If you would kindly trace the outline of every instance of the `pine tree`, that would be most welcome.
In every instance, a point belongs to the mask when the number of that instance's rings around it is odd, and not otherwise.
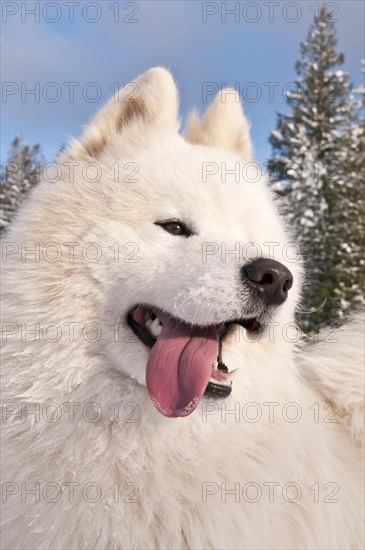
[[[311,26],[307,39],[300,47],[301,57],[296,65],[297,81],[297,94],[289,94],[292,110],[290,115],[278,114],[277,129],[269,136],[273,151],[268,167],[274,180],[274,187],[301,246],[307,268],[307,283],[304,290],[302,310],[312,312],[298,316],[300,323],[305,330],[317,329],[319,325],[336,322],[361,302],[363,287],[360,265],[360,254],[362,242],[360,214],[364,212],[362,173],[360,158],[363,153],[363,141],[361,137],[361,124],[357,119],[358,110],[351,94],[351,85],[348,74],[338,68],[344,61],[344,56],[336,52],[336,29],[326,8],[322,6],[319,16]]]
[[[4,232],[9,224],[31,188],[38,183],[40,175],[41,166],[43,163],[40,146],[37,145],[30,147],[24,143],[21,135],[17,135],[12,143],[8,162],[5,164],[0,185],[0,233]]]
[[[345,310],[357,305],[364,306],[364,268],[365,264],[364,257],[364,231],[365,209],[364,175],[365,159],[365,86],[364,81],[360,87],[352,91],[350,99],[352,111],[354,115],[353,122],[344,137],[346,149],[343,162],[339,167],[339,176],[342,182],[342,188],[340,222],[346,237],[342,243],[342,252],[339,256],[337,265],[332,266],[335,274],[340,279],[340,284],[336,292]],[[362,71],[365,72],[365,65]]]

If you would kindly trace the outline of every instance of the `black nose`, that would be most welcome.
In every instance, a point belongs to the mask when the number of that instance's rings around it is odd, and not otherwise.
[[[242,268],[242,280],[248,284],[262,299],[266,305],[280,305],[287,299],[288,291],[292,286],[293,282],[293,277],[290,271],[282,264],[274,260],[258,258]]]

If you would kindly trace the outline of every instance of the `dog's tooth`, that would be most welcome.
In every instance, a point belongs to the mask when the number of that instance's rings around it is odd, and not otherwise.
[[[153,321],[150,319],[146,319],[145,321],[145,325],[150,331],[151,329],[151,325],[152,327]]]
[[[148,327],[152,335],[153,336],[157,338],[159,336],[160,336],[162,330],[162,326],[159,321],[157,317],[154,321],[151,321],[151,323],[149,327]]]
[[[159,324],[157,328],[155,327],[154,331],[153,336],[157,337],[155,338],[159,337],[162,331],[162,326],[160,325]]]
[[[152,326],[155,327],[155,328],[160,326],[160,322],[159,322],[158,318],[155,318],[152,322]]]
[[[224,374],[225,378],[232,380],[237,376],[238,372],[239,369],[237,368],[233,370]]]

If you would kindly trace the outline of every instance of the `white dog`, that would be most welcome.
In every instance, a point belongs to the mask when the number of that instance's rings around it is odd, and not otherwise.
[[[2,544],[4,549],[357,549],[364,548],[362,458],[363,411],[360,320],[354,321],[338,332],[326,332],[319,343],[304,347],[294,321],[303,275],[295,245],[286,233],[263,176],[255,166],[247,124],[236,93],[226,89],[218,95],[202,120],[193,114],[183,138],[179,133],[177,88],[169,72],[157,67],[123,89],[99,112],[80,140],[72,142],[51,179],[38,185],[3,241],[3,427]]]

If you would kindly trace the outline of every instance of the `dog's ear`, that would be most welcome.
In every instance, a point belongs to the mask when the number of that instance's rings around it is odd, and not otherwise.
[[[158,67],[149,70],[133,82],[129,83],[122,89],[100,110],[92,121],[86,128],[80,140],[73,140],[66,154],[74,158],[87,157],[97,157],[116,134],[125,134],[135,126],[140,126],[144,133],[151,127],[165,131],[177,132],[179,128],[178,111],[178,95],[176,85],[170,72],[162,67]]]
[[[238,151],[244,159],[248,161],[253,159],[253,153],[251,140],[249,130],[250,126],[241,106],[239,95],[234,89],[222,89],[216,96],[213,102],[202,119],[194,112],[189,118],[186,129],[185,136],[189,142]]]

